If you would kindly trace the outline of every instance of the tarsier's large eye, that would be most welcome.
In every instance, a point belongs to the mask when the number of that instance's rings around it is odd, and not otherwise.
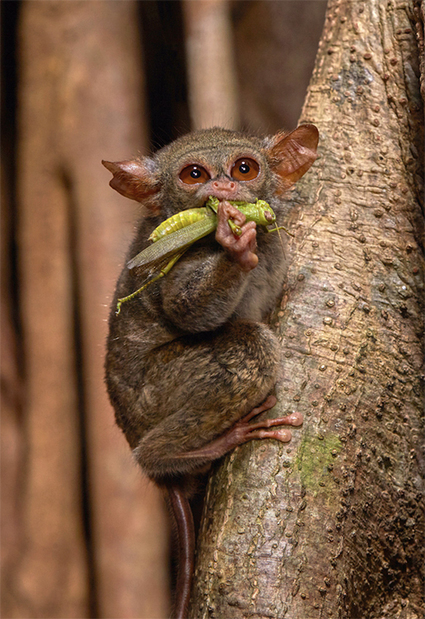
[[[255,179],[258,176],[260,167],[258,163],[253,159],[245,157],[237,160],[233,165],[231,171],[231,176],[235,179],[239,181],[247,181]]]
[[[187,166],[181,171],[179,176],[180,180],[186,184],[201,184],[207,182],[210,178],[209,173],[202,167],[196,164],[192,164]]]

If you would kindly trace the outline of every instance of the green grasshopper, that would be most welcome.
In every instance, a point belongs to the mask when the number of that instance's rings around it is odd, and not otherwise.
[[[149,238],[153,243],[139,253],[127,263],[127,267],[131,269],[141,267],[149,272],[142,286],[128,296],[118,299],[116,314],[120,313],[121,305],[137,296],[148,286],[167,274],[190,246],[216,229],[218,220],[217,211],[219,200],[211,195],[207,201],[205,207],[189,209],[177,213],[160,224],[151,234]],[[258,199],[254,204],[241,201],[229,201],[245,215],[247,221],[253,221],[269,232],[277,231],[282,229],[289,233],[283,226],[277,227],[275,214],[267,202]],[[242,235],[242,229],[229,218],[228,223],[233,233],[237,236]],[[267,228],[271,224],[276,224],[272,229]]]

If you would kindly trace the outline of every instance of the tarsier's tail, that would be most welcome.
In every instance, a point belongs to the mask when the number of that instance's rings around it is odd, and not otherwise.
[[[179,559],[178,562],[178,570],[176,588],[176,597],[174,607],[173,619],[186,619],[190,596],[194,566],[195,536],[193,518],[191,508],[185,492],[179,486],[168,486],[167,488],[169,505],[173,515],[177,529]]]

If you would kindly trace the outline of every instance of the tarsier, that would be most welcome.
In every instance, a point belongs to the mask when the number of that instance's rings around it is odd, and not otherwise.
[[[313,124],[303,124],[289,134],[281,133],[262,139],[218,128],[193,132],[178,139],[151,157],[113,163],[102,162],[113,174],[110,185],[123,195],[141,203],[146,210],[128,254],[131,259],[150,245],[149,236],[161,222],[180,211],[204,206],[211,195],[219,200],[216,231],[190,246],[167,274],[135,296],[116,313],[117,302],[140,288],[144,275],[140,267],[125,266],[119,278],[110,316],[106,371],[106,382],[118,424],[125,434],[136,460],[147,475],[167,492],[179,533],[180,558],[175,618],[182,619],[186,616],[192,578],[194,543],[193,522],[188,501],[196,475],[206,470],[211,462],[249,440],[270,438],[286,442],[290,439],[290,431],[276,426],[301,425],[302,419],[297,413],[276,419],[254,420],[257,416],[275,405],[274,389],[280,353],[277,339],[265,322],[282,290],[286,270],[284,253],[277,234],[269,234],[244,216],[230,201],[254,202],[258,199],[268,201],[279,221],[286,215],[281,195],[310,168],[317,156],[318,132]],[[240,228],[236,235],[229,225],[229,219]]]

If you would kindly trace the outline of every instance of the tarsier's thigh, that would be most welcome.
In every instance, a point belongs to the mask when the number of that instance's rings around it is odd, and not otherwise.
[[[143,414],[156,423],[142,438],[137,449],[137,458],[142,466],[152,477],[155,468],[160,466],[163,470],[167,470],[167,461],[172,468],[173,456],[203,447],[230,427],[241,417],[264,399],[273,387],[275,382],[279,350],[276,338],[265,325],[245,322],[234,322],[210,334],[202,334],[198,337],[189,336],[172,342],[151,353],[145,377]]]

